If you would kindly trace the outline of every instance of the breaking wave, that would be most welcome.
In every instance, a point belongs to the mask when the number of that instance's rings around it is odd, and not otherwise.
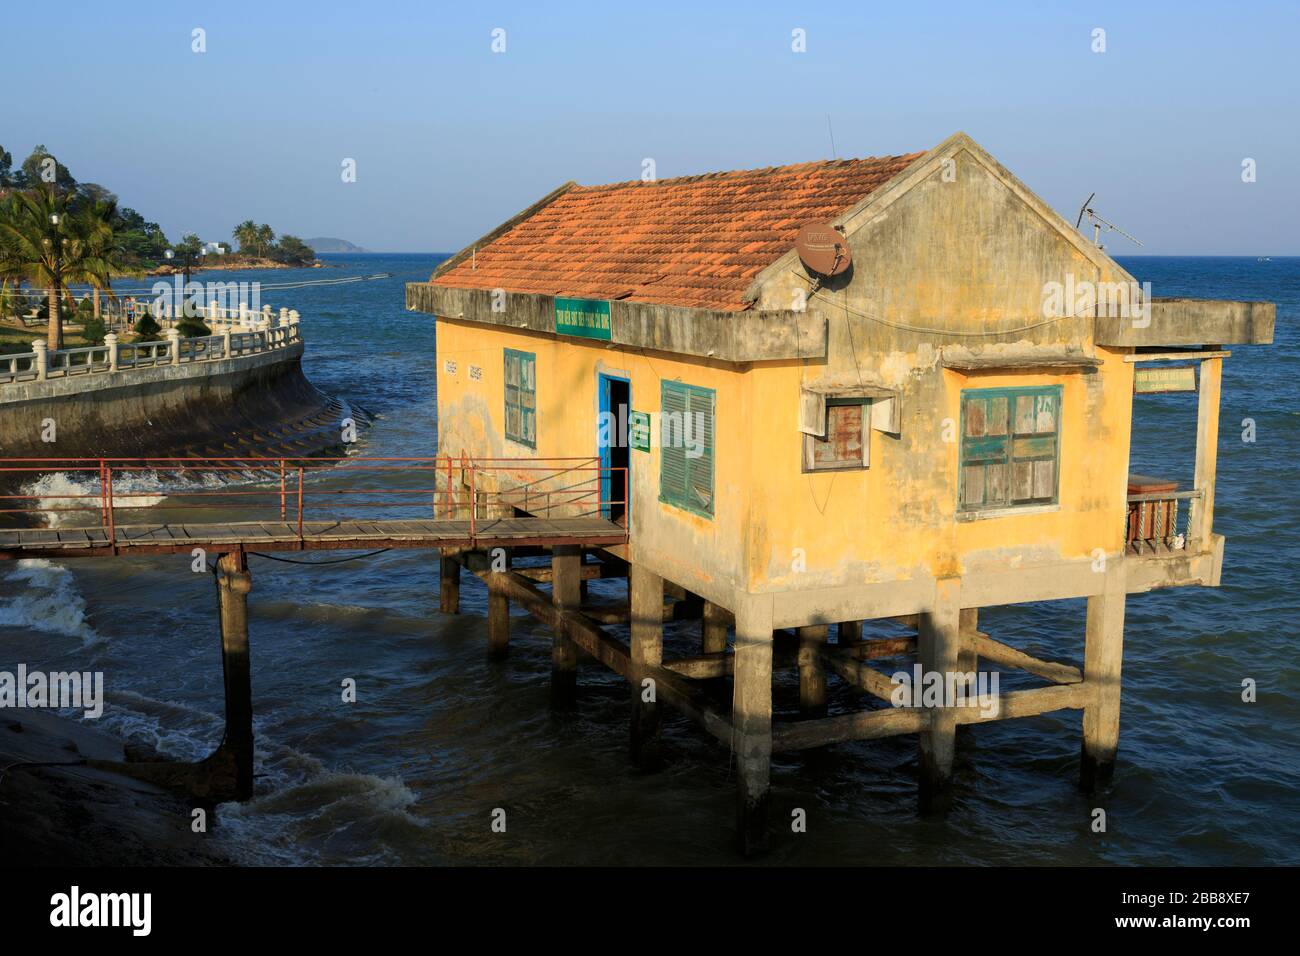
[[[17,562],[16,568],[4,576],[4,581],[20,586],[16,594],[0,598],[0,626],[29,629],[67,636],[80,637],[85,645],[98,640],[98,635],[86,620],[86,601],[76,587],[75,578],[68,569],[43,559],[24,559]]]

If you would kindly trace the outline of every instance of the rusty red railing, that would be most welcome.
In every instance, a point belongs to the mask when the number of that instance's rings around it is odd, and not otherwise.
[[[468,521],[473,537],[481,520],[522,514],[543,517],[617,516],[616,523],[627,527],[629,481],[626,468],[603,468],[598,458],[473,458],[463,455],[422,458],[295,458],[242,457],[198,458],[0,459],[0,522],[22,524],[38,518],[52,526],[101,527],[113,538],[122,513],[156,506],[157,515],[169,521],[196,511],[195,522],[274,521],[294,524],[300,536],[306,520],[373,520],[379,515]],[[35,486],[45,476],[61,476],[62,482]]]

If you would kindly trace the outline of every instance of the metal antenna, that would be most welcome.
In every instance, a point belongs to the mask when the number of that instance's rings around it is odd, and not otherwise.
[[[827,114],[828,131],[832,148],[832,153],[833,159],[838,159],[833,134],[833,129],[830,114]]]
[[[1103,248],[1100,242],[1100,233],[1103,225],[1107,232],[1114,231],[1128,239],[1138,246],[1143,246],[1142,242],[1096,213],[1091,204],[1096,194],[1095,192],[1090,195],[1081,208],[1076,221],[1076,230],[1080,227],[1083,217],[1087,215],[1093,228],[1094,236],[1094,242],[1099,248]]]

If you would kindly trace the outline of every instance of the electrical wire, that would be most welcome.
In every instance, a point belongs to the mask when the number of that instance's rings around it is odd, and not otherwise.
[[[320,566],[344,563],[371,557],[384,553],[393,549],[385,548],[362,554],[339,559],[308,561],[302,561],[280,557],[270,554],[248,551],[250,555],[284,563],[309,566]]]

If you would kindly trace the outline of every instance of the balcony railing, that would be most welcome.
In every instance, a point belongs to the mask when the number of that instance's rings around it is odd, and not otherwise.
[[[1193,502],[1203,498],[1200,490],[1186,491],[1166,491],[1144,494],[1132,494],[1128,496],[1128,509],[1126,523],[1126,547],[1130,554],[1154,554],[1189,550],[1192,539],[1192,524]]]

